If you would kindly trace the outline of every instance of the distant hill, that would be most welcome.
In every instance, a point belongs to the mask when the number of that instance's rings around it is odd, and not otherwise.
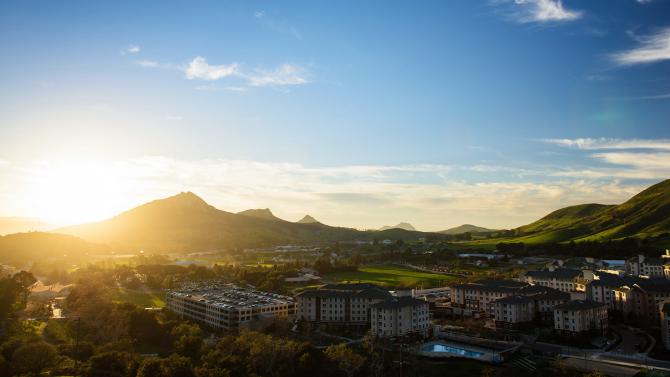
[[[277,217],[272,213],[270,209],[266,208],[264,209],[251,209],[240,212],[237,213],[241,215],[255,217],[268,220],[277,221],[286,221]]]
[[[514,235],[512,242],[538,243],[561,242],[568,241],[621,239],[627,237],[640,237],[655,236],[670,232],[670,180],[665,180],[646,189],[622,204],[617,205],[585,204],[567,207],[557,210],[530,224],[522,226],[513,230]]]
[[[496,232],[497,230],[485,228],[469,224],[464,224],[459,226],[440,231],[438,233],[451,235],[467,233],[467,232],[474,233],[487,233]]]
[[[85,241],[74,236],[59,234],[40,232],[30,232],[26,233],[18,233],[4,236],[0,236],[0,262],[19,266],[23,266],[30,262],[39,260],[58,259],[65,258],[74,259],[92,254],[106,252],[108,249],[104,246]]]
[[[293,223],[276,218],[269,211],[263,210],[246,211],[239,214],[222,211],[208,204],[198,196],[190,192],[185,192],[171,197],[150,202],[120,214],[108,220],[59,229],[59,233],[74,235],[89,241],[109,245],[113,250],[161,252],[188,252],[229,248],[260,247],[283,244],[357,240],[388,236],[376,234],[379,232],[364,232],[349,228],[333,227],[318,223]],[[406,232],[398,235],[401,239],[410,240],[425,236],[420,232]]]
[[[402,222],[394,226],[384,226],[379,229],[379,231],[383,231],[393,229],[401,229],[409,231],[416,231],[416,230],[411,224],[404,222]]]
[[[299,223],[303,224],[307,224],[320,223],[315,218],[309,215],[305,215],[303,218],[296,222]]]
[[[34,218],[12,217],[0,217],[0,235],[12,234],[15,233],[26,232],[43,231],[54,228],[53,224]]]

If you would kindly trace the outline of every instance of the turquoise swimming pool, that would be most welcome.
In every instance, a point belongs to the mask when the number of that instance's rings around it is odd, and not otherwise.
[[[456,356],[472,358],[478,358],[483,357],[484,353],[476,351],[445,344],[439,343],[430,343],[423,346],[422,351],[426,352],[437,353],[446,353],[451,354]]]

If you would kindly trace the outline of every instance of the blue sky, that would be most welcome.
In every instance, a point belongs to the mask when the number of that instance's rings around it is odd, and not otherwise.
[[[670,1],[635,1],[484,0],[443,2],[173,2],[7,1],[0,3],[0,46],[5,52],[0,62],[0,215],[41,217],[61,222],[90,221],[108,216],[147,200],[191,189],[219,208],[235,211],[251,207],[269,207],[290,221],[309,213],[327,223],[368,228],[407,220],[422,229],[435,230],[468,222],[491,227],[518,226],[562,206],[586,202],[618,203],[642,188],[670,176]]]

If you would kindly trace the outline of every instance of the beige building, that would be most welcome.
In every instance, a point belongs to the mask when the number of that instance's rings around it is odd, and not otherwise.
[[[296,295],[297,307],[296,315],[298,319],[316,323],[338,323],[342,324],[368,326],[370,322],[370,305],[384,301],[392,297],[388,291],[378,286],[371,284],[329,284],[316,289],[307,290]]]
[[[494,316],[497,328],[514,329],[525,323],[536,321],[541,322],[551,322],[553,319],[553,308],[570,300],[570,294],[546,287],[538,286],[531,286],[520,289],[515,295],[507,297],[494,301]]]
[[[487,315],[494,316],[494,312],[495,308],[493,302],[502,298],[514,295],[520,289],[524,287],[528,287],[528,284],[516,281],[506,280],[484,280],[476,282],[456,285],[452,287],[451,298],[452,306],[455,307],[477,311],[484,311]]]
[[[590,332],[605,333],[608,326],[608,314],[606,305],[604,304],[592,301],[578,300],[559,305],[554,308],[554,326],[555,330],[561,333],[571,335],[577,335],[581,333]]]
[[[410,334],[416,334],[425,336],[429,333],[431,326],[428,302],[411,297],[407,296],[403,297],[396,297],[371,305],[371,331],[378,337],[387,337],[404,336]]]
[[[528,271],[520,278],[527,283],[533,285],[539,285],[559,290],[565,292],[585,292],[587,283],[594,279],[594,273],[589,270],[583,270],[563,268],[557,268],[559,269]]]
[[[204,284],[197,284],[181,290],[168,292],[166,296],[166,308],[181,317],[189,318],[215,328],[226,331],[235,332],[245,328],[251,328],[258,323],[278,317],[292,318],[295,312],[295,305],[291,297],[265,292],[241,288],[231,284],[208,283]]]
[[[670,278],[670,251],[666,250],[666,253],[660,257],[648,257],[641,255],[628,259],[625,264],[626,273],[635,276],[641,276],[653,278]]]

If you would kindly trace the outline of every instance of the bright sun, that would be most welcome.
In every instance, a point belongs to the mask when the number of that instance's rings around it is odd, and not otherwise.
[[[29,180],[26,184],[27,191],[25,207],[27,212],[36,217],[61,225],[67,225],[104,219],[126,208],[124,204],[130,185],[117,168],[101,162],[77,160],[54,163],[49,162],[41,164],[29,173]]]

